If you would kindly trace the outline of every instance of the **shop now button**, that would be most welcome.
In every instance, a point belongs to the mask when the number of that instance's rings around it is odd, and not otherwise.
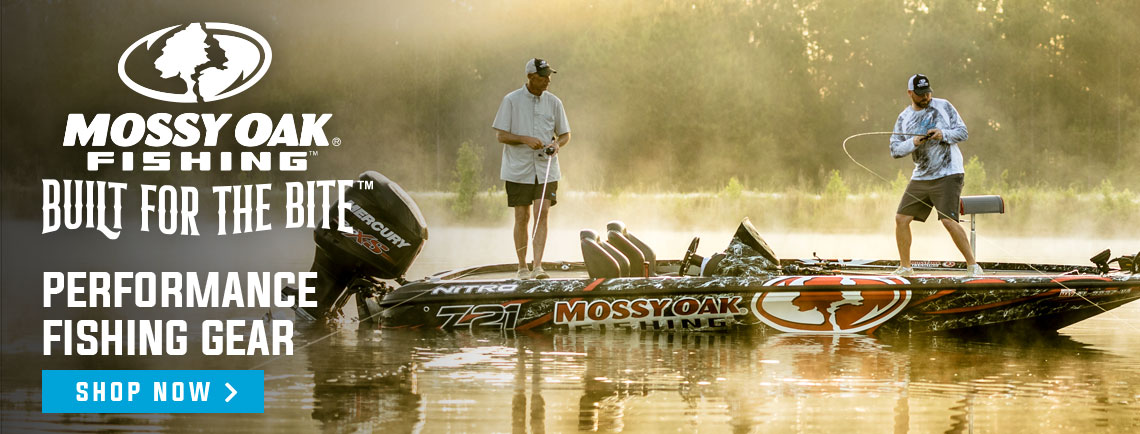
[[[42,413],[264,413],[264,371],[232,370],[43,370],[42,375]]]

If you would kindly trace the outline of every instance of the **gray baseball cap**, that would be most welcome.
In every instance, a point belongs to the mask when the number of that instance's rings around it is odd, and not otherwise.
[[[525,68],[526,74],[537,73],[541,76],[546,77],[553,73],[557,73],[557,71],[550,67],[548,63],[544,60],[539,58],[534,58],[527,61]]]

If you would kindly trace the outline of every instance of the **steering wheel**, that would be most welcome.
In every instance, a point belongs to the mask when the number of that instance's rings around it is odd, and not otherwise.
[[[699,236],[693,238],[684,255],[680,263],[680,267],[678,272],[678,276],[682,276],[686,275],[688,269],[692,264],[700,240]]]

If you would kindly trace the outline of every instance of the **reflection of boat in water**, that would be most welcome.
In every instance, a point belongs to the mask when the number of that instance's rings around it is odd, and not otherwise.
[[[360,180],[373,188],[347,191],[345,221],[351,232],[329,229],[316,230],[317,307],[299,313],[312,318],[336,317],[349,299],[355,296],[360,317],[390,328],[491,329],[507,330],[589,328],[672,330],[683,329],[713,330],[748,326],[783,332],[905,334],[950,331],[1053,331],[1140,298],[1140,281],[1134,256],[1123,256],[1109,262],[1106,251],[1093,266],[985,263],[986,276],[965,276],[962,262],[914,262],[920,273],[911,278],[887,274],[898,262],[884,261],[779,259],[746,218],[740,225],[727,249],[706,259],[696,255],[697,238],[680,260],[658,260],[650,247],[615,221],[604,238],[583,230],[583,262],[550,263],[551,279],[514,279],[514,265],[482,266],[440,273],[411,283],[402,278],[427,239],[427,226],[417,206],[399,186],[376,172],[365,172]]]
[[[615,431],[656,432],[688,427],[717,432],[818,431],[821,427],[842,426],[853,432],[954,432],[1009,426],[1052,426],[1080,421],[1089,412],[1061,412],[1039,421],[1041,399],[1057,407],[1087,408],[1102,403],[1106,427],[1129,426],[1134,420],[1134,403],[1124,402],[1135,389],[1127,386],[1137,375],[1116,356],[1058,334],[1027,345],[940,335],[889,336],[740,333],[602,332],[525,334],[492,332],[436,333],[406,330],[383,331],[385,338],[417,337],[432,343],[417,350],[417,376],[423,397],[424,431],[455,429],[457,423],[476,423],[471,430],[520,432]],[[994,410],[1013,411],[1007,423],[992,419]]]

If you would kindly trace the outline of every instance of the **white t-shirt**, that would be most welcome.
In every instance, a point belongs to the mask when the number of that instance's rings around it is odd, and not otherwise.
[[[570,132],[570,127],[561,101],[552,93],[545,91],[539,96],[532,95],[525,86],[506,95],[502,101],[495,118],[492,127],[513,134],[538,138],[545,144],[551,143],[555,137]],[[543,149],[535,150],[526,145],[504,145],[502,156],[501,175],[502,180],[525,184],[541,184],[560,180],[560,171],[557,153],[553,156],[554,161],[550,163],[549,176],[544,180],[549,157],[545,154]]]
[[[920,146],[915,145],[913,136],[894,135],[890,136],[890,152],[895,159],[911,154],[915,165],[911,180],[932,180],[955,174],[964,173],[963,156],[957,144],[968,139],[967,128],[953,105],[945,99],[933,98],[928,107],[922,110],[915,111],[912,105],[908,105],[899,115],[893,131],[903,133],[926,134],[929,129],[937,128],[942,130],[943,138],[939,144],[930,141]]]

